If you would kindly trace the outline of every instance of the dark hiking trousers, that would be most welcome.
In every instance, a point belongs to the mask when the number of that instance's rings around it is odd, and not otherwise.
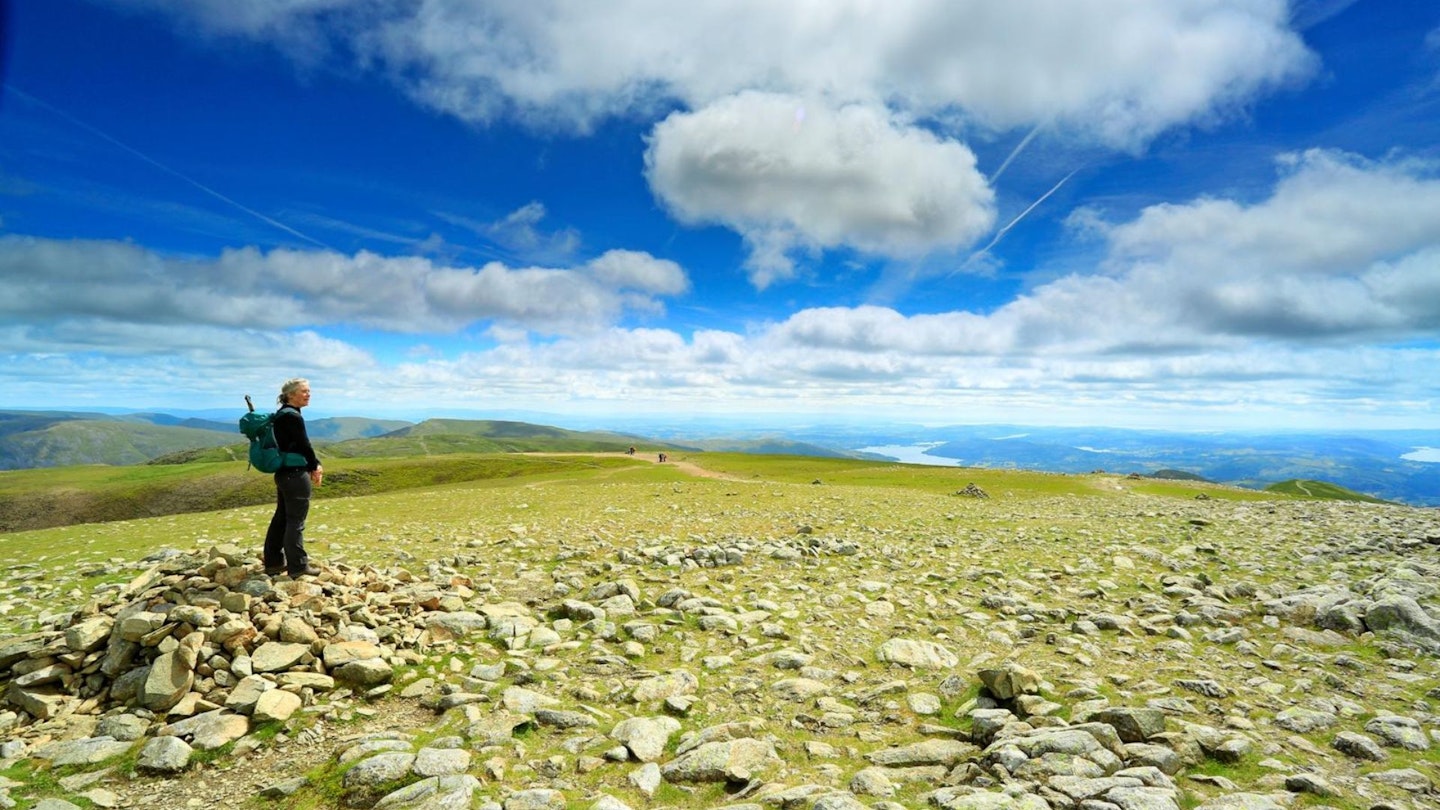
[[[302,468],[285,468],[274,475],[277,492],[277,504],[265,537],[263,556],[265,569],[277,569],[283,567],[293,576],[308,568],[308,556],[305,550],[303,536],[313,488],[309,472]]]

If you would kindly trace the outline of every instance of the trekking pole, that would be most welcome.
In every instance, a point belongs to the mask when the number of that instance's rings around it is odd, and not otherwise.
[[[246,403],[249,411],[253,413],[255,409],[252,401],[250,395],[246,394],[244,397]]]

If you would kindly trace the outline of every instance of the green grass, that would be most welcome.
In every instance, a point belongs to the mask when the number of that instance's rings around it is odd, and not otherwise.
[[[9,791],[10,797],[16,801],[15,810],[28,810],[46,798],[63,799],[85,810],[95,807],[93,802],[66,789],[60,783],[60,779],[71,774],[92,770],[91,766],[72,766],[57,768],[37,766],[36,761],[23,759],[10,767],[0,771],[0,778],[10,779],[23,785]],[[109,766],[122,773],[131,773],[138,754],[133,753],[109,760]]]
[[[270,503],[274,496],[272,480],[230,456],[231,447],[183,455],[185,462],[116,467],[95,465],[0,472],[0,532],[16,532],[49,527],[209,511]],[[528,439],[529,444],[549,442],[569,449],[547,451],[556,455],[531,455],[508,452],[510,443],[462,434],[426,434],[395,439],[364,439],[338,443],[325,448],[326,481],[314,496],[319,500],[365,495],[466,481],[492,481],[553,476],[588,478],[591,473],[627,471],[637,480],[684,482],[694,478],[675,464],[653,465],[643,460],[595,450],[590,439]],[[973,482],[994,497],[1029,499],[1070,495],[1113,495],[1127,492],[1165,497],[1194,497],[1201,492],[1216,499],[1253,500],[1276,496],[1228,487],[1129,479],[1105,475],[1069,475],[975,468],[945,468],[820,457],[673,452],[673,462],[694,462],[712,473],[735,481],[889,488],[951,496]],[[954,498],[953,504],[977,501]]]
[[[1148,479],[1144,481],[1127,481],[1129,491],[1165,497],[1192,498],[1204,497],[1236,501],[1251,501],[1274,500],[1276,494],[1289,495],[1299,495],[1299,493],[1289,493],[1274,491],[1265,492],[1218,485],[1209,485],[1178,481],[1159,481]]]
[[[1067,474],[969,467],[943,467],[901,464],[895,462],[824,458],[808,456],[767,456],[725,453],[674,453],[671,461],[692,461],[707,469],[739,479],[758,479],[809,484],[878,487],[895,487],[951,496],[972,482],[992,497],[1037,498],[1065,495],[1106,495],[1123,492],[1132,492],[1170,497],[1192,497],[1202,492],[1212,497],[1233,500],[1264,500],[1275,496],[1231,487],[1146,479],[1131,480],[1120,476],[1100,474]]]
[[[272,503],[275,496],[271,476],[248,469],[242,461],[116,467],[84,466],[0,472],[0,533],[83,523],[96,523]],[[314,492],[317,500],[372,494],[463,481],[494,480],[587,473],[643,464],[623,457],[543,457],[508,454],[486,455],[455,454],[438,457],[401,456],[396,458],[340,459],[325,457],[325,483]]]

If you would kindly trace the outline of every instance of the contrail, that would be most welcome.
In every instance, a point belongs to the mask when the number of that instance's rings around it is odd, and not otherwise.
[[[320,247],[334,251],[333,247],[249,207],[165,165],[97,128],[7,83],[5,89],[87,131],[160,170],[239,210],[246,213],[275,228]]]
[[[971,265],[975,260],[989,252],[1007,233],[1036,208],[1063,186],[1079,169],[1072,171],[1064,177],[1023,211],[997,232],[990,242],[982,249],[972,254],[964,263],[949,274],[953,276],[956,273]]]
[[[1036,136],[1044,125],[1036,125],[1016,146],[1002,163],[1001,165],[990,178],[992,183],[1000,177],[1006,169],[1013,161],[1028,145]]]

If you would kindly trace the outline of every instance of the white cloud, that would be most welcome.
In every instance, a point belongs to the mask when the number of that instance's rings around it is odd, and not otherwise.
[[[651,294],[673,296],[685,293],[689,288],[689,280],[678,264],[667,260],[659,260],[644,252],[625,250],[611,250],[587,264],[591,274],[604,285],[618,289],[629,289]]]
[[[1135,221],[1115,227],[1109,233],[1116,261],[1122,264],[1160,260],[1210,272],[1293,272],[1310,276],[1349,274],[1373,261],[1403,254],[1440,241],[1440,184],[1435,177],[1435,167],[1403,161],[1375,162],[1332,151],[1313,150],[1280,158],[1281,177],[1270,199],[1248,206],[1229,200],[1203,198],[1184,205],[1159,205],[1145,210]]]
[[[276,42],[308,59],[342,41],[366,64],[382,64],[426,104],[475,122],[513,114],[539,121],[561,121],[584,127],[600,118],[651,109],[670,99],[698,108],[745,90],[776,91],[845,102],[886,103],[921,115],[956,111],[997,128],[1052,123],[1111,145],[1134,147],[1168,128],[1206,118],[1314,70],[1314,59],[1292,29],[1285,0],[1014,0],[923,0],[885,4],[856,0],[782,4],[763,0],[693,0],[681,12],[652,0],[594,3],[577,0],[535,0],[523,3],[459,3],[448,0],[390,3],[380,0],[267,0],[263,2],[112,0],[116,4],[163,9],[216,32]]]
[[[1207,198],[1149,209],[1118,225],[1087,214],[1086,227],[1109,247],[1102,274],[1056,278],[990,313],[954,312],[910,315],[876,306],[803,309],[776,323],[736,331],[605,328],[605,317],[637,297],[654,302],[689,288],[679,267],[640,253],[617,251],[567,270],[437,267],[425,260],[293,251],[232,251],[216,261],[164,258],[134,245],[0,238],[0,387],[37,402],[41,385],[68,403],[111,379],[141,393],[166,390],[145,375],[184,380],[197,396],[230,396],[236,387],[258,390],[296,372],[318,379],[332,400],[404,407],[422,397],[427,407],[563,407],[831,410],[840,407],[894,413],[952,408],[969,418],[1083,419],[1087,408],[1165,414],[1197,406],[1243,419],[1293,412],[1361,415],[1427,413],[1440,398],[1439,351],[1424,344],[1440,329],[1440,181],[1433,166],[1401,160],[1371,163],[1337,153],[1313,152],[1285,159],[1271,195],[1251,203]],[[494,313],[491,349],[447,343],[446,350],[392,364],[316,331],[322,325],[368,318],[395,332],[434,331],[483,319],[478,313]],[[541,340],[528,325],[588,318],[592,328]],[[242,330],[248,319],[260,319],[261,331]]]
[[[1316,150],[1282,160],[1283,174],[1270,198],[1250,206],[1207,198],[1184,205],[1158,206],[1107,232],[1112,251],[1107,265],[1142,306],[1158,311],[1176,329],[1218,334],[1281,338],[1358,336],[1405,338],[1431,326],[1440,315],[1440,299],[1414,296],[1435,286],[1440,248],[1440,181],[1433,166],[1403,161],[1369,162],[1344,154]]]
[[[969,245],[992,227],[995,217],[993,192],[975,166],[975,156],[966,146],[897,122],[882,108],[852,104],[835,110],[823,104],[775,94],[742,93],[692,113],[674,113],[654,128],[646,155],[646,174],[654,192],[680,220],[690,223],[722,223],[742,233],[751,247],[751,278],[758,288],[793,274],[792,251],[847,247],[882,256],[912,256]]]
[[[575,268],[511,268],[495,261],[481,268],[439,266],[425,258],[391,258],[364,251],[351,256],[325,251],[274,250],[267,253],[251,248],[227,250],[218,259],[170,258],[124,242],[67,241],[5,236],[0,239],[0,318],[21,318],[38,323],[77,319],[149,324],[197,324],[237,328],[282,329],[350,324],[410,333],[447,333],[487,320],[550,333],[579,332],[603,327],[629,310],[656,311],[662,306],[655,296],[680,294],[689,286],[679,265],[638,252],[615,252]]]
[[[800,312],[774,327],[770,336],[785,346],[867,353],[899,352],[918,355],[1026,357],[1040,355],[1082,358],[1097,368],[1131,357],[1165,355],[1181,357],[1235,351],[1255,340],[1296,345],[1430,338],[1440,321],[1440,180],[1431,166],[1403,161],[1372,164],[1341,154],[1316,151],[1285,159],[1282,176],[1270,198],[1249,205],[1211,198],[1147,209],[1130,222],[1109,226],[1087,215],[1086,226],[1108,239],[1110,251],[1101,275],[1070,275],[1043,285],[984,316],[962,312],[909,316],[881,307],[813,309]]]
[[[409,364],[387,371],[387,395],[401,401],[423,394],[432,407],[483,407],[586,408],[635,414],[684,408],[686,412],[793,411],[897,417],[908,412],[957,421],[1014,419],[1045,423],[1093,423],[1099,410],[1147,418],[1159,425],[1198,406],[1238,421],[1306,411],[1337,426],[1346,414],[1413,413],[1440,395],[1440,383],[1424,371],[1440,359],[1436,349],[1392,351],[1372,348],[1270,346],[1169,355],[1106,356],[1063,353],[919,355],[908,349],[870,344],[826,347],[794,342],[784,326],[747,335],[710,331],[686,338],[667,330],[611,330],[586,337],[511,345],[469,353],[451,360]],[[1382,383],[1394,398],[1375,402],[1373,394]],[[844,320],[843,310],[822,312],[822,317]],[[374,398],[360,379],[356,395]],[[897,316],[895,339],[907,320]],[[875,312],[857,312],[873,322]]]
[[[450,0],[260,0],[250,3],[208,0],[179,4],[150,0],[108,0],[169,14],[213,33],[257,39],[310,62],[325,54],[389,76],[418,102],[471,122],[513,120],[582,132],[611,117],[654,117],[681,107],[655,126],[646,156],[647,178],[660,201],[683,222],[718,224],[735,230],[747,241],[749,278],[759,288],[795,275],[797,257],[836,248],[851,248],[875,258],[907,258],[969,246],[995,225],[994,196],[963,139],[978,130],[1022,128],[1122,150],[1138,150],[1163,131],[1233,115],[1258,96],[1309,77],[1318,61],[1293,29],[1285,0],[1013,0],[921,0],[884,4],[863,0],[797,3],[762,0],[692,0],[680,11],[652,0],[467,3]],[[441,215],[476,231],[525,263],[564,264],[580,244],[574,230],[542,231],[543,205],[532,203],[493,223]]]
[[[44,325],[0,326],[0,388],[7,403],[33,403],[38,407],[85,406],[166,408],[180,410],[222,405],[241,411],[243,394],[253,394],[258,407],[268,406],[280,381],[299,375],[318,380],[370,380],[383,391],[384,371],[369,351],[306,329],[290,333],[268,332],[194,324],[182,326],[91,320],[64,320]],[[315,400],[324,409],[329,391]]]

